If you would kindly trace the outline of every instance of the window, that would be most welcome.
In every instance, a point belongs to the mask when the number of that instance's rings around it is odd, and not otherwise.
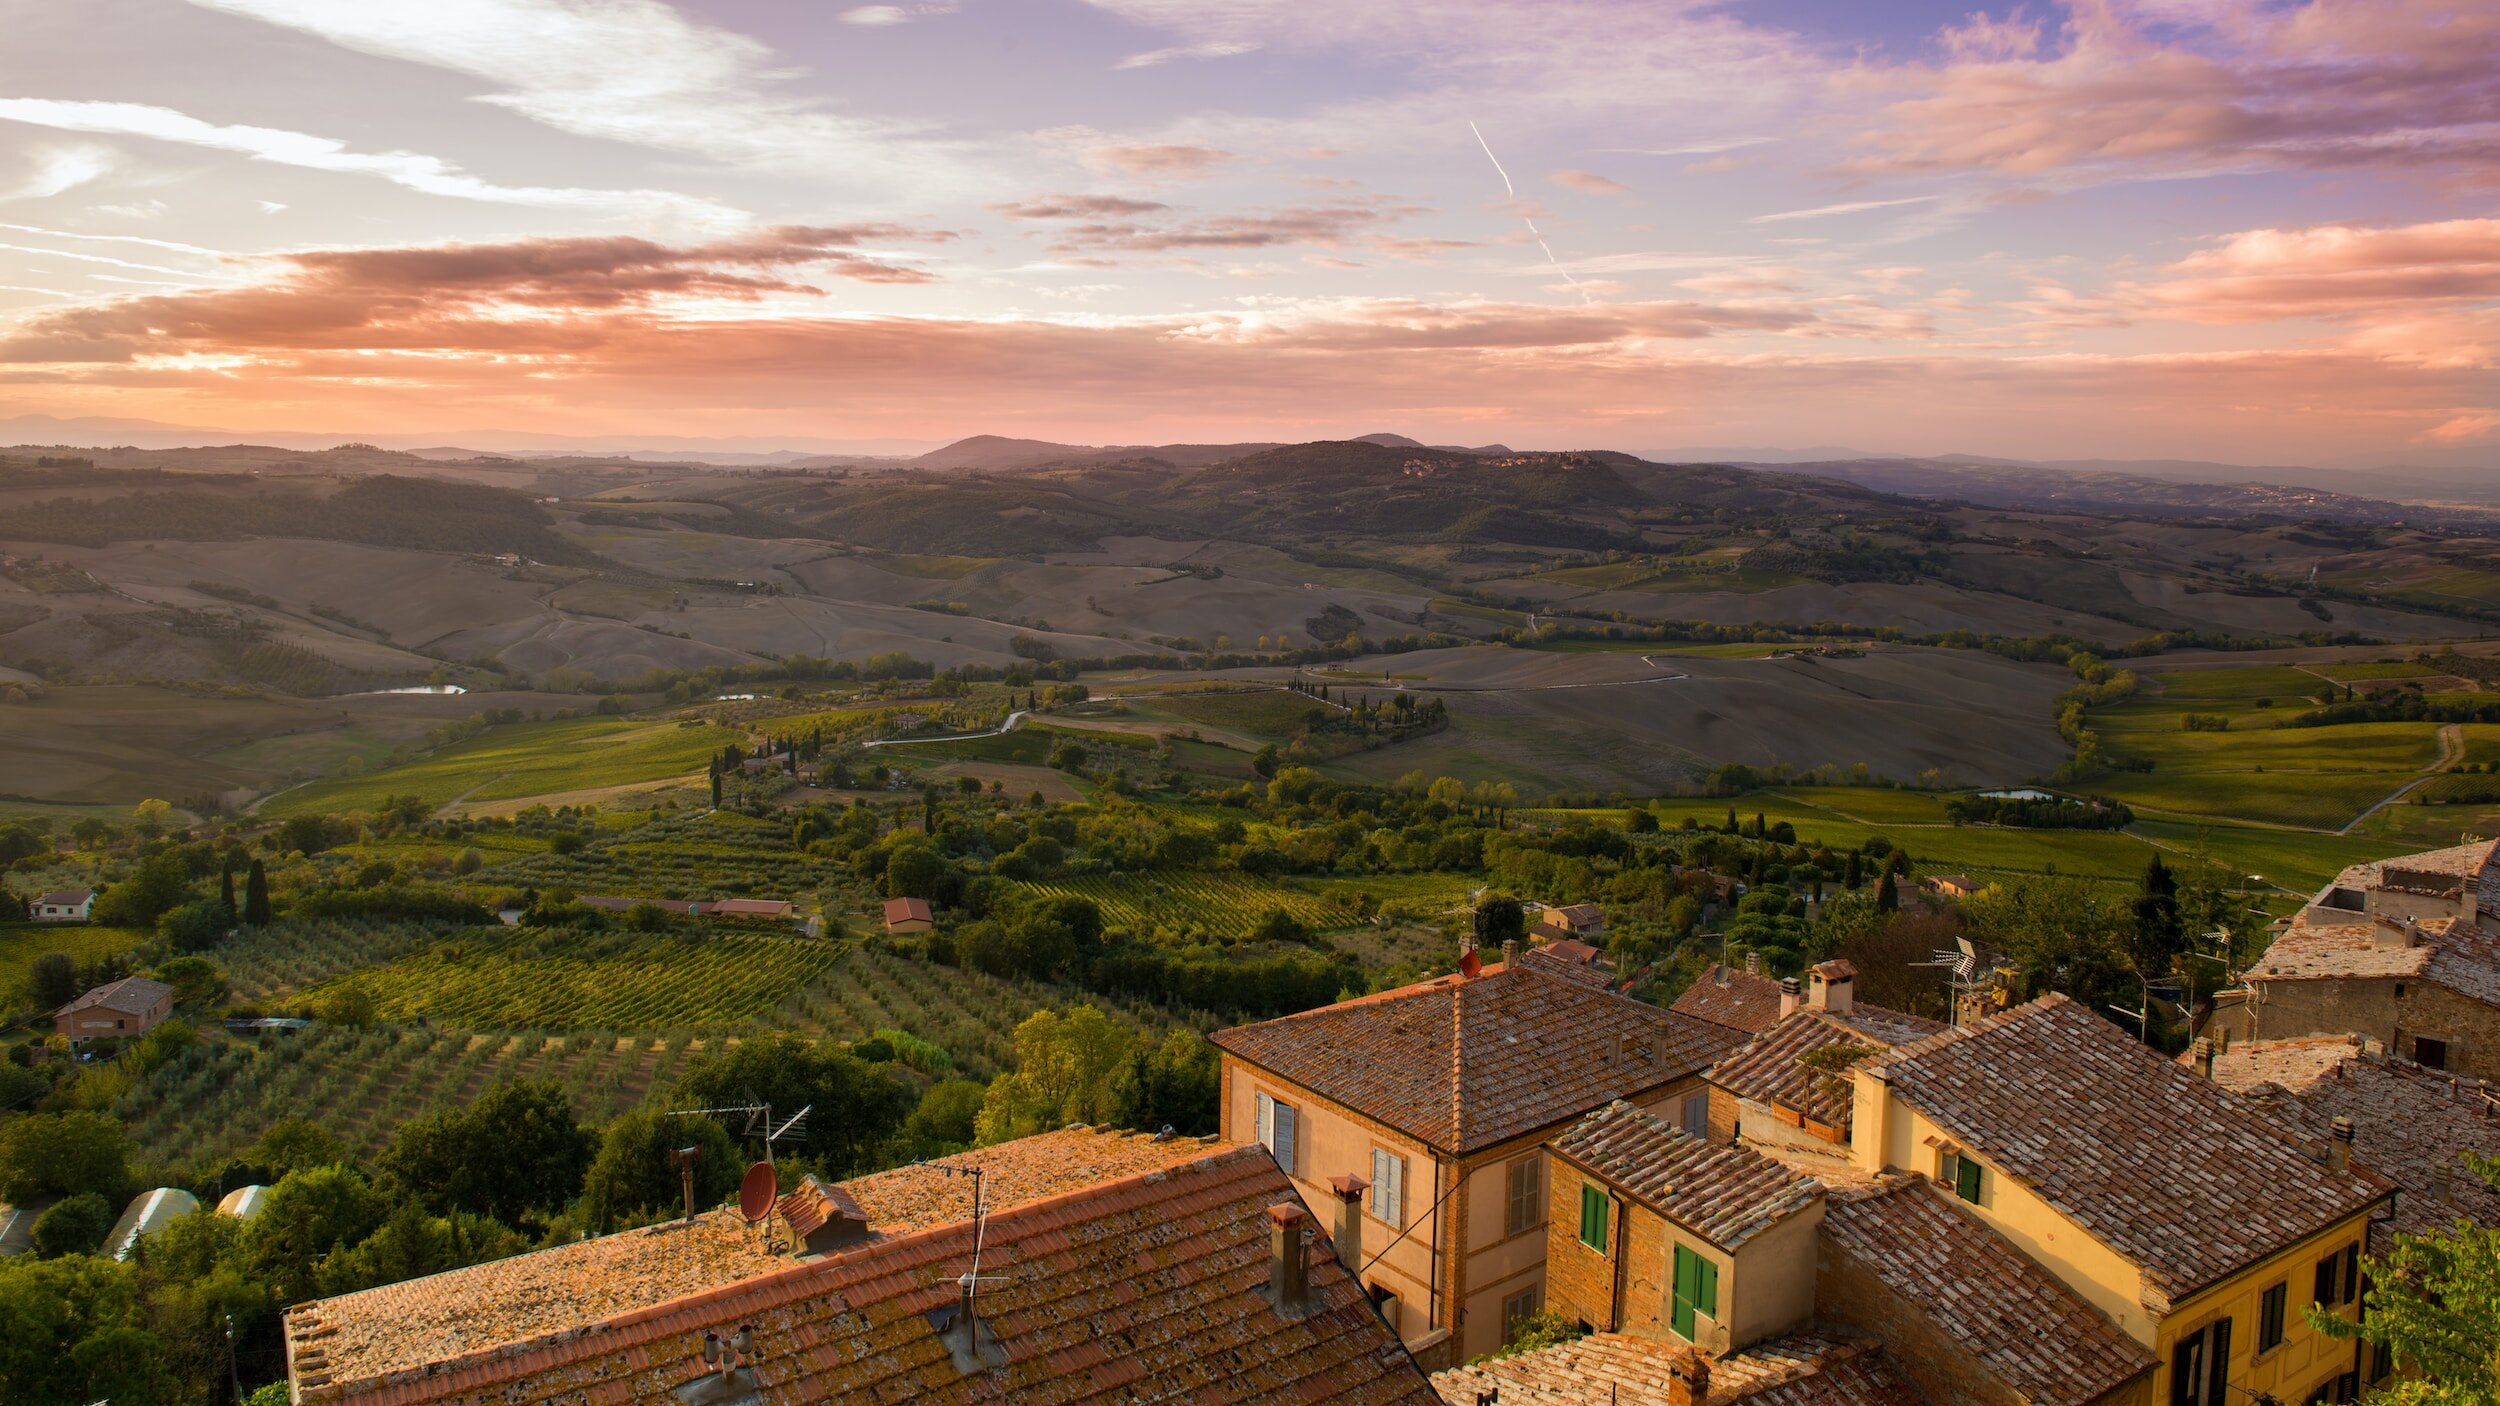
[[[2174,1348],[2169,1395],[2171,1406],[2227,1406],[2227,1385],[2231,1320],[2225,1317],[2178,1341]]]
[[[1511,1235],[1521,1234],[1542,1224],[1544,1205],[1541,1170],[1541,1154],[1534,1154],[1509,1164],[1506,1173],[1506,1200],[1505,1233]]]
[[[1403,1214],[1403,1198],[1406,1158],[1377,1148],[1372,1152],[1372,1169],[1370,1194],[1370,1209],[1373,1216],[1389,1225],[1402,1228],[1405,1224]]]
[[[1950,1184],[1959,1198],[1971,1204],[1980,1204],[1983,1169],[1975,1160],[1947,1152],[1943,1157],[1940,1178]]]
[[[1687,1135],[1707,1141],[1709,1134],[1708,1112],[1709,1102],[1707,1091],[1699,1091],[1686,1095],[1681,1106],[1681,1128]]]
[[[1595,1184],[1584,1184],[1581,1190],[1581,1213],[1579,1239],[1584,1245],[1601,1253],[1607,1250],[1609,1208],[1606,1194]]]
[[[1717,1317],[1718,1265],[1679,1243],[1674,1249],[1671,1324],[1674,1331],[1688,1341],[1694,1340],[1697,1316]]]
[[[1256,1095],[1257,1140],[1270,1151],[1280,1168],[1290,1174],[1295,1168],[1297,1113],[1293,1106],[1279,1101],[1262,1092]]]
[[[2347,1372],[2327,1379],[2319,1384],[2305,1399],[2309,1406],[2321,1406],[2325,1403],[2351,1403],[2358,1400],[2359,1384],[2356,1374]]]
[[[2329,1255],[2316,1264],[2313,1299],[2319,1305],[2327,1308],[2354,1304],[2359,1296],[2358,1244]]]
[[[1505,1343],[1509,1341],[1523,1320],[1534,1316],[1541,1309],[1539,1289],[1533,1287],[1505,1298],[1502,1305],[1502,1317]]]
[[[2433,1070],[2446,1070],[2448,1062],[2448,1040],[2417,1036],[2413,1040],[2413,1057],[2416,1063]]]
[[[2261,1354],[2280,1346],[2285,1341],[2285,1320],[2288,1295],[2288,1283],[2280,1283],[2266,1289],[2261,1296],[2256,1351]]]

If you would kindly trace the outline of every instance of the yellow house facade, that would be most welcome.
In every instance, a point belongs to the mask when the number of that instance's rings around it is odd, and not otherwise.
[[[2310,1330],[2303,1310],[2313,1301],[2346,1318],[2358,1314],[2358,1256],[2373,1215],[2385,1209],[2393,1184],[2349,1163],[2349,1137],[2320,1148],[2301,1147],[2236,1105],[2233,1097],[2148,1051],[2060,995],[1866,1061],[1855,1069],[1850,1152],[1855,1171],[1870,1176],[1907,1171],[1925,1176],[2154,1355],[2149,1400],[2174,1406],[2236,1406],[2265,1397],[2286,1403],[2351,1400],[2372,1375],[2360,1344],[2336,1342]]]

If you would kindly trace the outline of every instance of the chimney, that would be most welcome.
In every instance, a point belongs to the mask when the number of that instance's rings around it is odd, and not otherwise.
[[[1306,1222],[1309,1214],[1298,1204],[1289,1202],[1270,1207],[1266,1213],[1271,1221],[1271,1266],[1269,1297],[1281,1315],[1295,1320],[1305,1316],[1309,1310]]]
[[[1853,1009],[1854,969],[1844,961],[1835,960],[1819,964],[1810,970],[1810,991],[1808,1005],[1835,1015],[1848,1015]]]
[[[1780,987],[1781,992],[1779,1013],[1782,1019],[1796,1012],[1801,1003],[1800,984],[1796,978],[1781,978]]]
[[[1669,1361],[1666,1400],[1669,1406],[1707,1406],[1711,1375],[1710,1362],[1696,1349],[1687,1349]]]
[[[1339,1199],[1334,1240],[1339,1259],[1350,1275],[1359,1279],[1362,1266],[1362,1201],[1370,1183],[1360,1175],[1342,1174],[1331,1179],[1330,1184]]]
[[[2346,1117],[2338,1117],[2333,1120],[2327,1150],[2326,1164],[2329,1170],[2341,1172],[2349,1169],[2355,1130],[2352,1121]]]
[[[1504,971],[1515,970],[1518,959],[1520,943],[1516,938],[1505,939],[1502,945]]]
[[[1745,954],[1745,971],[1750,976],[1760,976],[1760,956],[1758,952],[1750,951]]]
[[[2209,1082],[2213,1079],[2217,1051],[2212,1039],[2200,1037],[2191,1044],[2193,1063],[2197,1076]]]

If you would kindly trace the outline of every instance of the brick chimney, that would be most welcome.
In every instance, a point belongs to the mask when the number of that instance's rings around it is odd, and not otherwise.
[[[1745,956],[1745,971],[1750,976],[1760,976],[1760,956],[1758,952],[1749,951]]]
[[[2348,1117],[2338,1117],[2333,1120],[2327,1148],[2326,1166],[2333,1171],[2345,1171],[2349,1169],[2355,1132],[2354,1124]]]
[[[1288,1318],[1299,1319],[1310,1311],[1308,1261],[1307,1212],[1298,1204],[1288,1202],[1270,1207],[1266,1213],[1271,1222],[1271,1270],[1268,1295],[1279,1313]]]
[[[2216,1049],[2212,1039],[2201,1037],[2193,1042],[2191,1047],[2193,1064],[2196,1074],[2204,1080],[2211,1081],[2214,1076]]]
[[[1668,1377],[1666,1399],[1668,1406],[1706,1406],[1711,1376],[1709,1361],[1698,1350],[1688,1349],[1671,1359],[1667,1371]]]
[[[1331,1179],[1330,1184],[1339,1199],[1333,1241],[1340,1261],[1349,1273],[1359,1279],[1362,1266],[1363,1215],[1362,1204],[1370,1183],[1364,1178],[1353,1174],[1342,1174]]]
[[[1793,1014],[1801,1005],[1801,991],[1800,984],[1796,978],[1781,978],[1780,987],[1781,992],[1779,1014],[1783,1018]]]
[[[1519,940],[1515,938],[1504,939],[1502,946],[1504,971],[1514,970],[1518,961],[1520,946]]]

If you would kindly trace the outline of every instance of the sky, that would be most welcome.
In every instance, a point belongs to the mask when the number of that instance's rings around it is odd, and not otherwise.
[[[902,0],[0,0],[0,413],[147,419],[248,431],[680,436],[808,446],[1005,434],[1093,444],[1298,439],[1394,430],[1432,441],[1550,447],[1843,446],[1888,453],[2500,466],[2500,0],[2081,0],[1972,11],[1971,0]]]

